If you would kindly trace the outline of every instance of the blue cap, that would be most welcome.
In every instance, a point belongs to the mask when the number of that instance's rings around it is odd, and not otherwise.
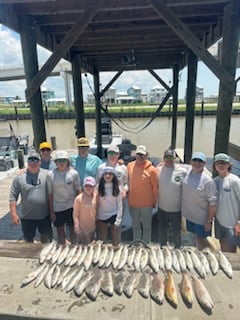
[[[192,158],[192,160],[195,159],[199,159],[205,162],[206,162],[206,155],[202,152],[197,152],[193,153],[191,160]]]

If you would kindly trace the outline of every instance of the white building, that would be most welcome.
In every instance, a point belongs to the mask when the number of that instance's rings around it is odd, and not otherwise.
[[[166,96],[167,91],[166,90],[166,89],[158,85],[157,85],[153,87],[150,92],[149,97],[149,102],[155,104],[160,104],[165,96]]]

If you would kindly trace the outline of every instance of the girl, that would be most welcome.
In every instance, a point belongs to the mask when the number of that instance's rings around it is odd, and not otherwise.
[[[70,168],[70,163],[68,155],[66,151],[57,151],[55,157],[56,168],[48,173],[47,178],[47,183],[49,199],[50,213],[51,218],[54,223],[54,225],[57,229],[58,243],[65,244],[66,240],[65,225],[69,226],[70,235],[70,239],[71,243],[75,243],[75,236],[73,224],[73,215],[72,217],[74,199],[80,191],[80,181],[79,176],[76,170]]]
[[[74,230],[78,237],[78,239],[81,243],[86,244],[90,243],[93,239],[96,226],[96,203],[97,193],[95,192],[96,180],[92,177],[89,176],[84,179],[83,184],[83,192],[76,197],[74,202],[73,213],[74,226]]]
[[[120,240],[120,226],[122,219],[122,202],[116,170],[112,167],[106,167],[103,169],[103,173],[100,179],[98,189],[98,207],[97,211],[98,227],[98,238],[103,241],[107,241],[108,227],[110,225],[111,234],[112,238],[112,244],[115,246],[119,244]]]

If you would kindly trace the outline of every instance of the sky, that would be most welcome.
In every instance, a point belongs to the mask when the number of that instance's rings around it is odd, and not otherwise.
[[[20,35],[0,24],[0,69],[10,67],[23,66]],[[119,92],[127,91],[128,88],[134,85],[142,89],[142,93],[149,94],[151,89],[155,86],[159,84],[155,78],[147,71],[129,71],[123,73],[112,86]],[[204,96],[207,97],[218,94],[219,82],[217,78],[207,67],[203,62],[198,62],[197,85],[204,89]],[[0,96],[18,96],[22,99],[25,99],[25,94],[26,84],[25,80],[17,80],[15,81],[0,81]],[[42,85],[50,90],[54,91],[56,98],[65,98],[64,80],[60,77],[48,77]],[[180,99],[184,98],[187,84],[187,69],[185,68],[179,73],[179,97]],[[88,77],[82,76],[84,100],[85,98],[86,100],[87,94],[91,92],[88,82],[90,83],[91,88],[93,88],[93,79],[91,74],[87,74]],[[38,45],[37,51],[39,64],[44,64],[47,60],[51,53]],[[169,85],[172,80],[172,70],[166,69],[161,70],[155,70],[164,81]],[[101,89],[105,87],[115,74],[114,72],[104,72],[100,74]],[[236,72],[236,78],[240,76],[240,68],[238,68]],[[238,81],[237,91],[240,91],[240,81]]]

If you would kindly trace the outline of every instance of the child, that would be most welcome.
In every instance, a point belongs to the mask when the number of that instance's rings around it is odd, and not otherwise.
[[[70,239],[71,243],[75,243],[75,236],[73,224],[73,204],[75,198],[81,190],[80,185],[80,181],[79,177],[78,172],[70,167],[70,163],[68,155],[66,151],[57,151],[54,159],[57,167],[53,170],[48,173],[47,178],[47,183],[49,199],[50,215],[55,227],[57,228],[58,243],[65,244],[66,240],[65,225],[69,226],[70,235]]]
[[[120,240],[120,226],[122,219],[122,201],[116,170],[112,167],[106,167],[103,169],[103,173],[100,179],[98,189],[98,204],[97,215],[98,223],[97,221],[98,229],[98,238],[103,241],[107,241],[108,226],[110,225],[111,234],[112,238],[112,244],[115,246],[119,244]]]
[[[96,208],[97,194],[95,191],[96,182],[93,177],[87,176],[89,177],[84,178],[83,185],[83,192],[76,197],[74,202],[73,213],[74,226],[74,230],[78,237],[78,239],[81,243],[86,244],[90,243],[93,239],[96,226]]]

